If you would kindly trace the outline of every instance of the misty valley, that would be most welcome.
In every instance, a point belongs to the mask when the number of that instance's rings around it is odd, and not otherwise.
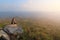
[[[41,19],[37,18],[29,18],[17,17],[18,16],[15,17],[17,22],[19,26],[22,26],[23,30],[24,30],[22,34],[20,36],[18,40],[60,40],[60,22],[59,24],[60,20],[59,22],[57,20],[57,23],[55,19],[55,21],[47,18],[39,18]],[[4,26],[10,24],[10,22],[12,18],[13,17],[6,17],[4,18],[0,18],[0,28],[6,27]]]

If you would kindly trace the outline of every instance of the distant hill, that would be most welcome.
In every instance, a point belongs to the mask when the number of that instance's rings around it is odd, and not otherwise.
[[[19,17],[28,18],[37,19],[41,20],[39,19],[48,20],[49,20],[53,21],[58,22],[60,21],[60,14],[58,13],[48,13],[44,12],[46,13],[42,12],[0,12],[0,18],[11,17]]]
[[[16,12],[0,12],[0,17],[13,17],[18,16],[25,17],[29,16],[29,14],[28,13]],[[32,15],[30,15],[30,16],[31,16]]]

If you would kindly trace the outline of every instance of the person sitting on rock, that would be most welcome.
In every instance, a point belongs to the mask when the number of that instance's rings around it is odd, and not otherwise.
[[[15,40],[15,37],[18,35],[23,33],[23,31],[21,27],[17,26],[17,24],[15,20],[15,18],[13,18],[10,25],[6,25],[3,29],[10,37],[11,40]]]

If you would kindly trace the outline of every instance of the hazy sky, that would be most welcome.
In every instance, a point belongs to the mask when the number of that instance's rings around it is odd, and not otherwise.
[[[50,12],[60,12],[60,0],[0,0],[0,11],[37,11]]]

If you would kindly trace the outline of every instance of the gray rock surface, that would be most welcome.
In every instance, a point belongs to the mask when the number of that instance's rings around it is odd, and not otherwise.
[[[2,37],[2,35],[5,39],[10,40],[10,39],[7,33],[6,33],[2,30],[0,30],[0,37]]]
[[[4,31],[5,31],[10,34],[17,34],[18,33],[19,34],[23,32],[22,28],[17,26],[16,24],[13,24],[5,26]]]

